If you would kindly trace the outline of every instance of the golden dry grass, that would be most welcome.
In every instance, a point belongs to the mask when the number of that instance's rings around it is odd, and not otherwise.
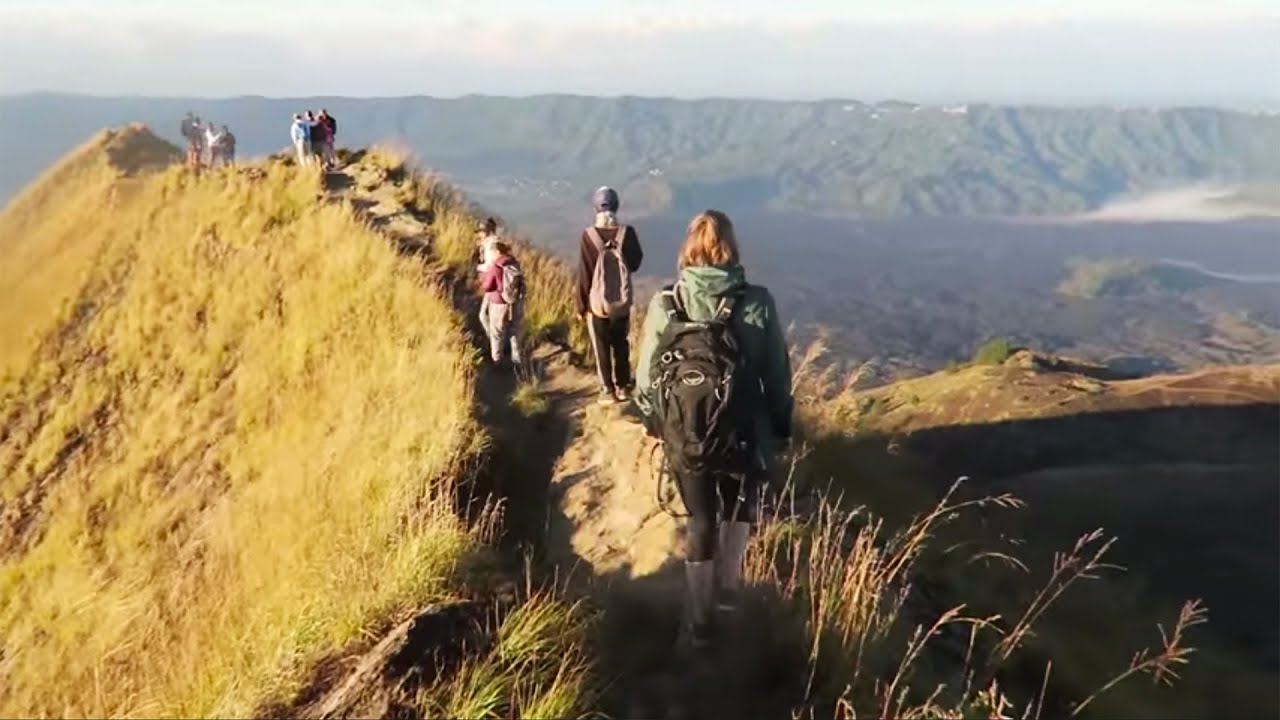
[[[269,165],[260,177],[224,170],[198,179],[180,167],[122,184],[115,165],[92,158],[56,171],[8,209],[0,228],[20,233],[24,255],[42,262],[22,284],[23,269],[7,262],[1,289],[6,309],[20,306],[30,318],[0,325],[7,370],[0,388],[0,488],[5,536],[0,551],[0,715],[244,716],[266,699],[290,697],[312,662],[414,604],[450,593],[450,579],[480,540],[452,514],[451,479],[484,439],[471,418],[473,371],[457,318],[440,288],[424,281],[419,264],[399,258],[344,205],[317,203],[315,174]],[[77,256],[59,268],[59,252]]]
[[[510,400],[511,404],[526,418],[536,418],[545,414],[550,411],[551,407],[550,401],[547,395],[547,391],[540,380],[536,378],[521,381],[518,385]]]
[[[473,278],[477,254],[477,226],[488,213],[469,202],[459,190],[438,176],[413,165],[404,149],[374,148],[364,158],[388,168],[391,174],[406,177],[397,198],[406,205],[412,204],[433,214],[434,257],[458,278]],[[531,348],[544,341],[566,345],[583,357],[589,350],[584,322],[577,316],[575,303],[576,283],[573,269],[561,259],[537,247],[526,237],[507,237],[514,244],[514,254],[521,264],[528,283],[528,295],[524,318],[525,343]]]
[[[808,686],[800,716],[852,719],[859,717],[932,718],[1039,718],[1044,714],[1045,689],[1052,673],[1052,662],[1043,667],[1046,686],[1002,688],[996,678],[1021,655],[1044,613],[1075,583],[1095,579],[1112,567],[1103,560],[1112,543],[1099,532],[1089,533],[1057,556],[1045,582],[1029,601],[1010,616],[978,615],[965,606],[928,607],[913,590],[925,554],[933,552],[942,528],[978,508],[1016,509],[1022,504],[1009,494],[964,501],[954,499],[955,486],[936,506],[895,531],[865,509],[842,510],[838,502],[822,501],[809,517],[787,517],[781,508],[763,521],[749,551],[745,573],[747,581],[772,589],[797,616],[808,646]],[[1129,665],[1118,667],[1102,686],[1056,710],[1074,716],[1121,683],[1144,673],[1160,683],[1172,683],[1195,650],[1186,645],[1186,631],[1205,621],[1205,608],[1197,601],[1189,601],[1169,626],[1158,626],[1159,644],[1134,650]],[[972,557],[1020,566],[1018,559],[990,551]]]
[[[99,226],[100,221],[134,194],[142,182],[134,178],[135,173],[164,167],[181,156],[173,147],[135,126],[119,130],[104,130],[60,161],[11,201],[0,216],[0,250],[5,260],[0,265],[0,297],[5,298],[0,320],[0,379],[25,359],[60,316],[55,310],[71,300],[83,283],[94,258],[115,228]]]
[[[798,714],[809,717],[1000,718],[1075,715],[1144,674],[1161,683],[1173,682],[1194,651],[1187,643],[1187,631],[1206,621],[1206,609],[1194,599],[1146,637],[1155,640],[1149,648],[1120,647],[1130,637],[1081,639],[1044,636],[1046,611],[1061,604],[1069,589],[1119,569],[1104,560],[1114,541],[1096,530],[1057,554],[1045,573],[983,540],[984,517],[1018,510],[1023,504],[1010,494],[959,499],[956,486],[931,508],[910,482],[911,464],[897,458],[869,458],[870,468],[847,449],[868,414],[867,393],[856,391],[863,368],[844,371],[831,363],[821,342],[793,352],[797,421],[806,445],[792,460],[792,478],[771,516],[763,518],[748,557],[747,577],[789,606],[808,644],[808,693]],[[968,605],[933,607],[914,588],[923,577],[956,575],[961,567],[968,584],[958,588]],[[1084,684],[1050,660],[1071,658],[1081,642],[1093,648],[1093,675],[1110,672],[1096,685]],[[831,491],[809,502],[807,514],[794,514],[798,476],[831,480]],[[1041,661],[1046,686],[1002,686],[997,679],[1011,666],[1024,667]],[[872,497],[878,512],[834,494],[852,488],[864,502]],[[1045,696],[1051,680],[1065,705],[1046,709]],[[1000,606],[1004,615],[980,613],[976,607]],[[930,378],[906,383],[914,390]],[[886,522],[885,512],[905,520]],[[888,490],[867,486],[891,482]],[[955,382],[941,374],[937,382]]]
[[[532,718],[580,718],[594,706],[598,692],[593,663],[583,650],[592,619],[582,602],[570,602],[551,591],[541,591],[530,595],[500,622],[491,649],[469,660],[450,678],[420,691],[415,703],[424,717],[493,719],[513,717]]]

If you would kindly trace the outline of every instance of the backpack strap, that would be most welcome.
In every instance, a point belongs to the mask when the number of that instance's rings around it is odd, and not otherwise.
[[[680,291],[680,286],[678,282],[662,289],[659,294],[661,298],[661,305],[668,318],[688,322],[688,315]],[[742,295],[741,291],[722,296],[712,319],[713,322],[728,322],[732,317],[737,307]]]
[[[623,225],[616,226],[617,232],[613,241],[606,242],[600,232],[600,229],[594,226],[588,228],[587,233],[589,237],[596,246],[598,251],[603,251],[605,247],[611,244],[616,248],[620,248],[626,232],[627,226]]]
[[[679,296],[679,283],[663,287],[659,294],[662,309],[666,314],[669,320],[674,320],[682,322],[687,321],[687,316],[681,300]]]
[[[741,297],[742,293],[740,291],[722,296],[716,311],[713,317],[713,321],[718,322],[727,322],[731,319]]]

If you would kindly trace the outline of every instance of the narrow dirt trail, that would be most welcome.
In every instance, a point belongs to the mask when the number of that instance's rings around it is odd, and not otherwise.
[[[580,398],[570,409],[575,433],[556,465],[550,482],[564,525],[550,529],[559,533],[560,543],[597,576],[624,573],[633,579],[652,575],[681,555],[682,524],[659,505],[652,447],[641,429],[639,417],[632,408],[596,405],[596,383],[593,377],[577,371],[553,377],[549,386],[554,394],[567,393]]]
[[[596,378],[572,367],[552,367],[543,381],[556,409],[569,422],[568,438],[549,479],[544,560],[575,595],[589,597],[602,612],[598,622],[594,651],[604,675],[611,683],[601,706],[611,717],[687,718],[786,717],[803,680],[795,671],[803,666],[803,652],[786,626],[769,622],[752,626],[740,622],[728,627],[714,651],[695,664],[682,663],[673,653],[683,589],[683,521],[671,514],[684,512],[678,497],[668,499],[668,510],[659,502],[652,447],[633,408],[598,405]]]
[[[474,497],[496,496],[504,505],[504,544],[513,567],[532,556],[535,574],[558,583],[573,597],[589,598],[601,610],[593,647],[608,686],[601,709],[612,717],[693,717],[774,716],[784,709],[794,681],[794,651],[782,651],[770,627],[740,628],[719,650],[717,658],[699,668],[679,668],[671,657],[683,584],[682,561],[683,523],[659,504],[651,448],[633,408],[597,405],[596,378],[570,364],[566,350],[545,346],[533,350],[533,370],[548,405],[547,412],[527,418],[509,402],[518,385],[513,373],[484,363],[477,381],[478,416],[492,439],[488,465],[478,473]],[[327,195],[349,202],[408,254],[431,256],[431,216],[401,202],[395,182],[378,166],[361,162],[358,155],[352,164],[325,177]],[[479,300],[463,278],[452,279],[454,301],[477,347],[484,341],[477,317]],[[683,510],[677,498],[671,509]]]
[[[570,365],[562,349],[547,346],[533,349],[535,371],[550,405],[548,412],[537,418],[526,418],[510,407],[509,397],[516,384],[513,374],[483,365],[478,390],[482,419],[495,436],[502,495],[509,498],[508,518],[528,525],[523,500],[534,500],[521,490],[544,484],[549,492],[545,497],[563,516],[554,518],[555,512],[541,512],[540,530],[546,534],[545,559],[560,565],[574,563],[598,576],[626,570],[636,577],[654,573],[678,553],[681,531],[676,519],[659,507],[647,443],[635,412],[620,406],[597,406],[595,378]],[[348,201],[405,251],[419,250],[430,255],[430,215],[404,205],[382,167],[358,161],[327,175],[325,185],[331,197]],[[483,339],[476,317],[479,302],[461,281],[455,283],[454,299],[478,347]],[[522,541],[531,541],[532,527],[516,533]],[[527,442],[520,434],[533,434],[535,442]]]

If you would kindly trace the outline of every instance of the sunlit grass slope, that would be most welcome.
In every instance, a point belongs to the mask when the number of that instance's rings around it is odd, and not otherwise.
[[[54,308],[76,294],[95,253],[116,228],[103,227],[101,220],[134,193],[142,183],[138,176],[167,166],[181,157],[175,147],[136,126],[127,129],[102,131],[66,157],[10,202],[0,217],[0,293],[4,310],[0,315],[0,376],[27,355],[55,317]]]
[[[137,127],[97,137],[11,204],[0,220],[6,262],[0,275],[0,343],[4,364],[0,404],[0,715],[244,716],[266,699],[290,697],[316,657],[344,645],[396,610],[449,592],[450,577],[479,543],[451,512],[451,477],[483,440],[471,418],[472,366],[458,321],[439,288],[424,282],[419,264],[398,257],[344,205],[318,202],[318,177],[276,164],[254,173],[221,171],[198,178],[179,167],[146,174],[173,151]]]
[[[377,148],[369,153],[373,160],[386,166],[390,175],[404,178],[399,190],[399,200],[430,212],[433,217],[434,251],[436,259],[458,277],[473,277],[476,258],[476,226],[489,212],[472,205],[458,189],[431,172],[417,165],[406,151],[388,148]],[[529,238],[506,235],[529,283],[524,319],[526,342],[531,346],[547,341],[567,346],[583,358],[589,351],[585,324],[577,313],[574,300],[577,291],[574,268],[557,256],[536,246]]]

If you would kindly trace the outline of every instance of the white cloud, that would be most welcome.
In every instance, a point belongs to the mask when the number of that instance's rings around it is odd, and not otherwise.
[[[761,0],[743,0],[744,16],[726,20],[723,1],[689,13],[673,2],[651,3],[652,13],[556,14],[507,13],[480,20],[475,3],[435,2],[430,22],[408,22],[393,13],[313,14],[294,22],[278,22],[281,5],[215,29],[166,15],[112,14],[108,5],[82,4],[77,22],[68,22],[38,7],[0,0],[0,67],[27,70],[0,74],[0,93],[44,89],[114,93],[226,95],[541,93],[557,92],[796,97],[896,97],[963,101],[980,99],[1077,100],[1136,97],[1210,101],[1250,97],[1274,97],[1280,90],[1280,19],[1186,23],[1191,5],[1172,0],[1170,22],[1032,21],[1029,16],[1051,5],[1027,0],[1027,17],[1015,22],[991,22],[980,14],[971,22],[890,23],[873,13],[874,24],[823,21],[835,6],[809,2],[805,11],[772,17]],[[239,0],[226,0],[227,16]]]

